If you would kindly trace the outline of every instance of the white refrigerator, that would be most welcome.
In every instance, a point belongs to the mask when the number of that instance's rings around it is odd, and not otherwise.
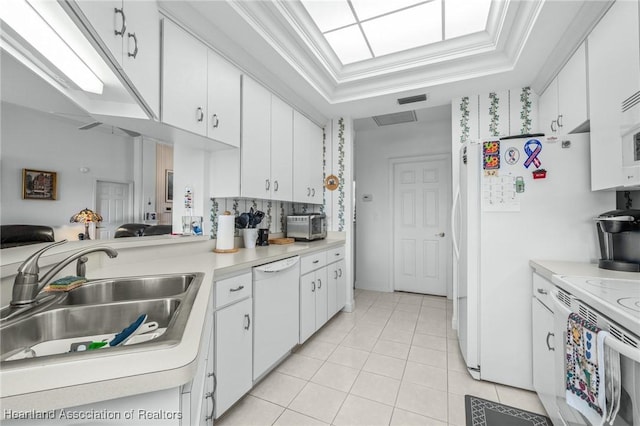
[[[461,352],[470,374],[475,378],[532,390],[531,300],[532,296],[532,272],[529,266],[530,259],[542,259],[589,262],[599,258],[595,224],[593,218],[602,212],[615,208],[615,192],[590,192],[589,134],[577,134],[564,141],[549,143],[542,137],[501,140],[495,139],[461,144],[459,156],[459,186],[455,192],[452,213],[454,249],[454,324],[457,328]]]

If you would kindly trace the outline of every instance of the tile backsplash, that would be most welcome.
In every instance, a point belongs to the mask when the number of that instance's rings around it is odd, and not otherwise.
[[[218,216],[227,211],[236,216],[244,212],[249,212],[252,207],[265,213],[264,219],[258,226],[258,228],[268,228],[270,233],[281,233],[285,232],[287,215],[297,213],[320,213],[323,206],[318,204],[295,203],[284,201],[255,199],[239,198],[211,198],[211,202],[210,219],[212,223],[211,232],[211,238],[216,240],[218,227]],[[236,236],[239,235],[238,229],[236,229]]]

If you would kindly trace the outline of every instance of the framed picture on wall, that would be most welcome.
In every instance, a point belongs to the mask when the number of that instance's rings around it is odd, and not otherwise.
[[[173,201],[173,171],[166,168],[165,173],[165,202],[169,203]]]
[[[27,169],[23,169],[22,184],[22,199],[47,200],[57,200],[57,172],[46,171]]]

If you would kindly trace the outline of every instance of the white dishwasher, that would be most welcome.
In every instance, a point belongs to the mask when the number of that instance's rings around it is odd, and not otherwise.
[[[299,286],[300,272],[299,255],[259,266],[253,268],[254,329],[253,360],[253,380],[258,379],[289,352],[298,342],[299,328]]]

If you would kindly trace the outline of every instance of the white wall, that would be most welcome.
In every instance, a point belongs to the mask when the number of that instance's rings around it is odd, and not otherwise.
[[[95,210],[95,180],[133,181],[133,143],[130,137],[118,136],[96,129],[82,131],[77,129],[77,125],[65,119],[10,104],[2,103],[1,114],[1,142],[0,161],[1,167],[0,224],[33,224],[63,227],[56,235],[56,239],[68,238],[77,239],[77,233],[83,231],[83,225],[69,225],[70,216],[87,207]],[[22,168],[57,172],[58,200],[52,201],[22,199]],[[81,167],[90,168],[88,173],[79,172]]]
[[[449,154],[451,142],[451,119],[442,119],[437,121],[401,124],[356,132],[354,154],[356,190],[356,241],[355,250],[356,288],[384,291],[392,291],[390,279],[392,257],[391,234],[392,228],[391,217],[392,201],[389,189],[389,159],[396,158],[437,154]],[[362,194],[371,194],[374,199],[369,202],[362,202]]]

